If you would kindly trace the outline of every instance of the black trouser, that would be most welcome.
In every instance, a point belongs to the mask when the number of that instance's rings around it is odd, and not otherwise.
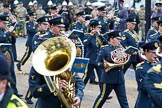
[[[30,88],[28,88],[25,98],[26,99],[31,99],[32,97],[31,93],[29,89]]]
[[[20,65],[24,65],[30,56],[32,52],[32,46],[27,46],[26,51],[21,60],[19,63]]]
[[[94,69],[96,69],[97,75],[100,82],[101,72],[99,69],[99,67],[93,64],[89,64],[88,67],[88,69],[85,77],[84,80],[85,85],[86,85],[92,74],[93,71],[94,73]]]

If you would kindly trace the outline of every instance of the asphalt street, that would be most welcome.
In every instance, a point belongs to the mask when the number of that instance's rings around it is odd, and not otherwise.
[[[15,69],[17,80],[17,87],[19,91],[19,93],[24,95],[22,99],[24,100],[24,98],[28,88],[28,75],[30,68],[32,65],[32,54],[31,56],[24,66],[22,66],[22,70],[21,72],[17,70],[16,63],[15,61]],[[125,80],[126,85],[126,89],[127,95],[129,106],[130,108],[134,108],[135,100],[136,102],[137,93],[136,89],[137,87],[135,79],[135,74],[133,70],[131,69],[129,69],[126,73],[125,77],[126,81]],[[99,93],[99,86],[97,85],[93,85],[88,83],[84,90],[84,96],[82,101],[81,108],[92,108],[93,104],[95,100],[95,99]],[[17,44],[16,42],[17,50],[17,54],[19,61],[21,58],[25,52],[26,46],[25,48],[25,43],[27,38],[19,37],[21,38],[17,38]],[[113,98],[109,100],[104,104],[103,108],[120,108],[120,106],[117,99],[115,94],[114,91],[111,94],[112,97],[113,95]],[[29,104],[29,108],[34,108],[36,100],[37,99],[32,98],[32,99],[34,102],[34,104],[30,105]],[[81,76],[83,75],[81,74],[80,74]]]

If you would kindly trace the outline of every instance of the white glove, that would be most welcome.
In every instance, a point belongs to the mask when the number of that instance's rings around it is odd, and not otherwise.
[[[15,29],[13,28],[15,27],[11,26],[10,25],[9,32],[11,32]]]

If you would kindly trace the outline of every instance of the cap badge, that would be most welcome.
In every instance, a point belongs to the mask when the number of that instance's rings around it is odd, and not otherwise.
[[[62,17],[61,19],[61,23],[64,23],[64,21]]]
[[[45,18],[45,21],[48,21],[48,18]]]
[[[9,19],[9,17],[6,17],[7,22]]]
[[[154,45],[157,49],[158,46],[158,43],[156,42],[155,41]]]

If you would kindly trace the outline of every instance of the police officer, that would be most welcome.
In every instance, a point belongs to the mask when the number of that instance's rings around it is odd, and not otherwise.
[[[26,22],[26,26],[28,37],[28,38],[26,42],[26,48],[27,46],[26,51],[19,63],[17,64],[17,68],[20,72],[21,70],[21,66],[24,65],[30,56],[32,52],[32,40],[34,35],[36,34],[38,25],[35,21],[35,13],[33,12],[28,13],[29,15],[29,21]]]
[[[127,28],[122,34],[122,43],[124,47],[132,46],[136,48],[137,48],[138,43],[139,41],[139,37],[138,35],[134,30],[136,23],[136,19],[135,17],[131,17],[127,19]],[[123,68],[124,75],[125,73],[130,66],[132,64],[135,71],[136,66],[138,62],[138,57],[139,57],[136,51],[130,58],[129,62],[128,63],[124,65],[124,70]]]
[[[115,49],[120,47],[121,32],[119,31],[113,31],[111,32],[106,34],[108,38],[109,44],[101,48],[101,51],[100,49],[99,54],[96,61],[97,65],[100,66],[102,75],[101,76],[101,85],[100,83],[101,88],[100,92],[94,103],[93,108],[102,108],[102,107],[112,90],[114,90],[116,94],[121,107],[122,108],[129,108],[126,95],[125,84],[124,74],[123,73],[122,66],[116,67],[113,68],[107,71],[106,72],[104,68],[104,64],[103,60],[106,60],[106,62],[113,63],[115,63],[114,62],[111,57],[111,52],[115,50]]]
[[[83,11],[78,11],[80,12],[76,13],[77,21],[73,26],[73,29],[82,30],[85,34],[87,32],[87,28],[84,23],[85,21],[85,16],[84,18],[85,12],[86,11],[81,10]]]
[[[90,59],[88,66],[87,72],[86,76],[84,80],[84,82],[86,85],[89,79],[89,77],[90,79],[91,77],[90,83],[94,84],[98,84],[99,83],[95,81],[95,77],[93,78],[91,78],[94,69],[96,69],[97,75],[100,82],[101,71],[100,73],[98,66],[95,65],[95,62],[99,51],[102,45],[106,44],[107,43],[106,39],[102,36],[101,36],[100,32],[101,30],[101,26],[99,22],[100,21],[93,19],[95,20],[91,20],[89,26],[90,24],[91,31],[88,35],[87,33],[85,37],[88,38],[84,40],[84,47],[86,48],[86,52],[85,57]]]
[[[160,17],[152,17],[151,20],[151,27],[148,31],[146,37],[146,41],[150,41],[157,32],[158,34],[158,25],[157,21],[161,20],[160,19]]]
[[[45,81],[44,76],[41,75],[37,73],[35,69],[32,67],[30,71],[29,82],[29,87],[32,94],[35,98],[38,98],[37,103],[37,108],[41,108],[48,107],[48,108],[53,107],[59,108],[61,107],[65,108],[65,107],[60,101],[57,96],[55,96],[53,92],[50,92],[50,88],[49,90],[48,86]],[[60,33],[62,27],[64,27],[63,22],[64,24],[63,17],[60,16],[50,20],[49,22],[50,26],[50,30],[48,34],[45,36],[39,38],[36,43],[36,47],[46,40],[52,38],[52,37],[63,36]],[[76,97],[72,98],[74,99],[74,106],[79,106],[82,99],[83,95],[84,84],[82,79],[78,76],[76,75],[74,76],[73,76],[76,81],[77,86],[76,87]],[[59,86],[63,87],[63,85],[66,85],[64,81],[62,79],[59,84]]]
[[[0,108],[28,108],[28,106],[20,99],[14,94],[13,93],[12,89],[10,88],[9,83],[13,83],[12,80],[11,76],[10,75],[10,71],[8,63],[6,58],[0,51]]]
[[[143,85],[144,79],[145,81],[145,77],[147,73],[147,72],[151,67],[152,69],[153,63],[154,65],[157,61],[158,63],[157,58],[158,58],[155,52],[157,48],[159,45],[158,41],[151,41],[149,42],[142,45],[141,46],[142,50],[143,48],[143,55],[141,54],[144,58],[145,57],[143,62],[142,62],[138,64],[137,63],[136,70],[136,76],[138,95],[135,106],[135,108],[152,108],[151,106],[151,102],[148,96],[148,94],[146,90]]]
[[[15,29],[14,28],[13,26],[9,27],[9,30],[6,30],[7,25],[9,21],[9,16],[3,15],[1,15],[0,18],[0,35],[1,33],[0,38],[0,43],[10,43],[11,32]],[[23,95],[18,94],[18,91],[16,87],[16,79],[14,67],[14,59],[13,54],[11,46],[9,49],[5,49],[3,50],[2,48],[2,51],[3,53],[8,52],[10,56],[11,60],[10,69],[11,75],[13,82],[12,84],[11,82],[11,88],[13,89],[14,95],[15,93],[18,97],[22,97]]]

